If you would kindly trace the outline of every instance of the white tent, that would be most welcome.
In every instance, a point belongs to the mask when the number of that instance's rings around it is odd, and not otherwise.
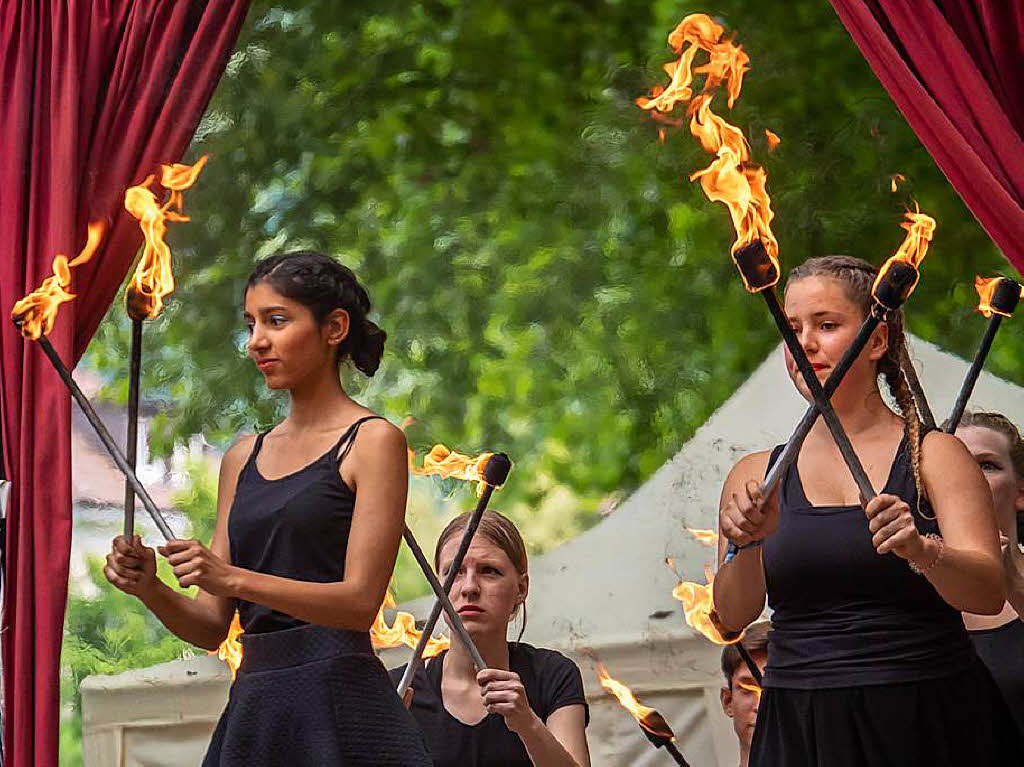
[[[787,379],[779,347],[682,449],[605,520],[573,541],[532,561],[528,627],[524,640],[536,645],[559,649],[574,657],[582,667],[593,719],[588,730],[594,765],[665,765],[669,757],[652,749],[630,716],[602,691],[584,649],[595,651],[613,676],[628,684],[643,702],[660,710],[676,732],[678,746],[692,765],[726,767],[737,762],[735,738],[718,702],[720,684],[719,649],[685,627],[680,604],[670,594],[677,581],[663,562],[672,555],[681,576],[703,583],[703,570],[713,554],[686,534],[684,527],[714,528],[720,486],[732,462],[745,453],[785,441],[805,407]],[[195,763],[194,757],[180,759],[176,754],[198,753],[189,743],[207,737],[226,697],[226,675],[206,662],[183,661],[112,677],[91,677],[82,684],[86,765],[171,765]],[[967,368],[967,362],[917,341],[912,349],[937,418],[945,417]],[[997,409],[1024,424],[1024,397],[1021,388],[983,373],[970,406],[976,409]],[[220,684],[221,694],[178,695],[179,689]],[[429,609],[429,599],[402,606],[422,618]],[[390,650],[383,659],[391,667],[404,661],[402,652]],[[163,751],[149,746],[172,740],[176,745]]]

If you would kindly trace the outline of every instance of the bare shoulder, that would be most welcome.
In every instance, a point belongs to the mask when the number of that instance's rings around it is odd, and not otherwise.
[[[735,463],[730,471],[727,482],[734,481],[745,482],[752,479],[762,480],[767,470],[772,451],[765,450],[748,454]]]
[[[398,426],[381,417],[366,421],[360,428],[356,446],[364,451],[383,452],[400,451],[404,457],[407,446],[407,441],[404,433]]]
[[[255,444],[256,434],[250,434],[239,437],[224,454],[221,461],[220,474],[222,479],[227,478],[235,479],[251,453]]]
[[[955,461],[971,457],[962,441],[954,435],[937,430],[928,433],[922,441],[921,456],[923,465],[927,463],[940,465],[951,460]]]

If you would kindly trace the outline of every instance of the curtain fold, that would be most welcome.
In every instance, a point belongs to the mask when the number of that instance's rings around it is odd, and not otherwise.
[[[921,141],[982,226],[1018,272],[1024,273],[1024,89],[1021,78],[1024,71],[1024,2],[1000,0],[830,0],[839,17],[872,68]]]
[[[70,290],[77,298],[62,306],[50,340],[70,369],[81,357],[137,254],[142,239],[137,224],[123,209],[123,192],[165,163],[180,161],[227,63],[248,8],[248,0],[54,0],[39,2],[2,1],[0,8],[0,145],[4,160],[0,165],[0,422],[6,474],[13,480],[6,537],[5,610],[2,620],[6,764],[12,767],[57,764],[59,721],[59,661],[67,588],[71,531],[70,400],[67,391],[36,344],[24,341],[8,319],[12,304],[42,283],[56,254],[76,255],[84,243],[88,222],[103,219],[108,228],[93,260],[73,271]]]

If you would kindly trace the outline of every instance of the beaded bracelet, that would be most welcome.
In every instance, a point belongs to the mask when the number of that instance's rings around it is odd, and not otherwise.
[[[926,566],[922,567],[913,560],[908,560],[910,570],[916,574],[922,575],[937,566],[942,559],[944,554],[944,540],[940,535],[933,533],[929,533],[922,537],[938,542],[938,553],[934,560]]]

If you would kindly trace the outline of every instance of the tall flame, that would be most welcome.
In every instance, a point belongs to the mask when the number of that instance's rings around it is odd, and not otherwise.
[[[203,156],[193,165],[162,165],[160,183],[169,193],[166,203],[159,205],[156,195],[149,189],[156,175],[149,175],[140,185],[129,188],[125,195],[125,208],[139,223],[144,236],[144,249],[126,296],[129,315],[134,319],[153,318],[159,315],[163,306],[162,298],[175,288],[171,267],[171,250],[164,240],[167,221],[186,222],[190,220],[183,212],[183,198],[181,192],[194,184],[209,156]]]
[[[483,495],[487,484],[484,478],[484,470],[493,453],[486,452],[474,457],[451,451],[445,445],[437,444],[424,456],[423,466],[415,466],[415,451],[409,448],[409,469],[412,474],[420,476],[435,476],[477,482],[477,495]]]
[[[222,660],[226,661],[231,671],[231,677],[234,681],[243,657],[243,648],[239,640],[243,630],[240,624],[239,613],[235,612],[226,638],[217,649],[209,654],[215,654]]]
[[[913,212],[908,210],[905,215],[907,220],[899,225],[907,231],[907,235],[895,254],[889,258],[881,268],[872,288],[873,294],[881,282],[883,277],[894,263],[899,262],[906,263],[917,269],[927,253],[936,225],[935,219],[915,208]],[[916,278],[908,293],[912,292],[917,283]]]
[[[60,305],[76,297],[67,290],[71,281],[71,269],[89,261],[98,247],[106,227],[101,220],[89,224],[86,244],[77,256],[69,262],[66,256],[59,254],[54,257],[52,264],[52,276],[46,278],[38,289],[22,298],[14,305],[11,315],[20,325],[22,335],[34,341],[42,335],[51,333]]]
[[[732,248],[732,254],[757,240],[761,241],[770,260],[778,266],[778,245],[770,226],[773,214],[766,188],[767,174],[761,166],[751,161],[751,147],[739,129],[710,110],[716,87],[724,86],[728,95],[728,107],[732,107],[740,94],[743,76],[750,69],[748,55],[730,39],[723,39],[724,29],[707,15],[698,13],[687,16],[668,37],[669,46],[681,56],[663,67],[670,79],[668,86],[655,88],[649,97],[638,98],[636,103],[643,109],[664,114],[671,112],[677,104],[686,103],[691,132],[700,142],[703,148],[716,157],[708,167],[690,175],[690,181],[699,180],[709,200],[722,202],[728,207],[737,236]],[[707,75],[701,93],[694,97],[692,86],[695,73]],[[698,51],[705,51],[709,58],[708,63],[694,68],[694,62]],[[775,135],[768,132],[769,144]]]
[[[682,602],[686,623],[714,644],[724,645],[732,644],[742,639],[744,633],[740,632],[734,635],[723,635],[712,617],[714,609],[713,598],[713,576],[709,565],[705,567],[706,584],[702,585],[694,582],[685,581],[676,573],[679,583],[672,591],[673,597]],[[665,561],[675,573],[674,564],[670,558]]]
[[[386,649],[404,645],[414,650],[423,632],[416,628],[414,616],[407,612],[397,611],[392,627],[387,625],[384,615],[385,608],[395,609],[396,603],[393,595],[389,588],[370,631],[371,642],[374,649]],[[437,655],[450,647],[450,639],[446,637],[433,637],[429,639],[423,654],[425,658]]]
[[[991,278],[983,278],[976,275],[975,282],[975,286],[979,296],[978,311],[988,318],[995,314],[1008,317],[1012,315],[993,306],[992,302],[996,290],[1003,278],[999,277]],[[1021,289],[1021,298],[1024,298],[1024,286]]]
[[[604,666],[599,663],[597,667],[599,679],[603,688],[615,697],[619,702],[637,721],[644,729],[656,736],[670,741],[674,740],[674,733],[658,711],[638,702],[629,688],[624,684],[610,676]]]

